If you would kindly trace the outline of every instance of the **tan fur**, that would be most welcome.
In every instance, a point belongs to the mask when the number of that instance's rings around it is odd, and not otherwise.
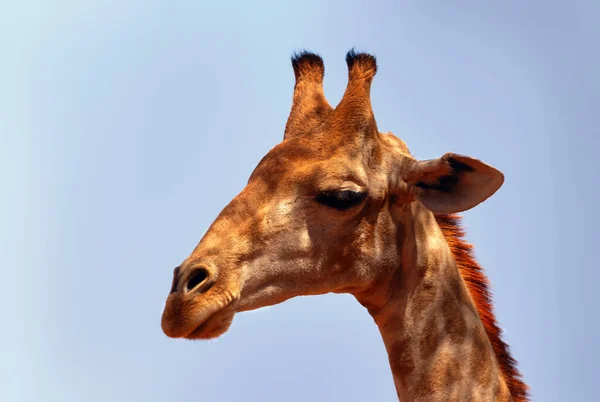
[[[273,148],[256,167],[245,189],[224,208],[191,255],[177,269],[163,315],[162,328],[167,336],[209,340],[228,331],[235,313],[280,303],[295,296],[330,293],[351,293],[370,312],[379,328],[388,353],[398,395],[404,401],[502,401],[527,399],[526,390],[516,396],[515,379],[521,381],[514,365],[506,366],[504,352],[487,321],[482,321],[480,313],[488,314],[478,297],[473,297],[471,282],[463,280],[464,266],[448,228],[441,225],[432,211],[448,213],[469,209],[493,194],[503,183],[502,173],[484,163],[461,155],[447,154],[437,160],[419,161],[413,158],[404,142],[390,133],[379,133],[371,107],[369,92],[377,67],[374,56],[350,52],[347,57],[350,80],[342,101],[334,110],[325,99],[322,87],[324,68],[320,57],[304,52],[292,59],[296,80],[292,108],[285,130],[284,141]]]

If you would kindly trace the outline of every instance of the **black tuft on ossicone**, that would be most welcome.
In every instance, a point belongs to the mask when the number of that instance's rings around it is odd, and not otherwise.
[[[377,71],[377,66],[376,57],[370,54],[358,52],[353,48],[346,54],[346,62],[350,71],[356,65],[360,66],[364,70],[370,70],[374,76]]]
[[[296,77],[299,77],[305,74],[312,75],[322,78],[324,74],[324,64],[322,58],[317,54],[306,50],[302,50],[293,54],[291,58],[292,65]]]

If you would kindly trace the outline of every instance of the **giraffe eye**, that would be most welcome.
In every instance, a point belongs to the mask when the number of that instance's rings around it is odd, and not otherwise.
[[[366,198],[367,192],[360,192],[349,190],[329,190],[319,193],[315,198],[316,201],[321,204],[341,211],[344,211],[353,207],[361,203]]]

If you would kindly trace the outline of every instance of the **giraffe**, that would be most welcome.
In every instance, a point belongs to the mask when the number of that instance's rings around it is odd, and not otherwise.
[[[267,153],[252,173],[245,188],[222,210],[191,254],[176,268],[161,320],[162,331],[171,338],[204,339],[217,338],[228,330],[236,313],[281,303],[293,297],[331,293],[350,293],[365,307],[379,329],[389,360],[397,393],[401,401],[529,401],[528,390],[496,322],[486,278],[464,237],[458,213],[471,209],[494,194],[505,181],[502,172],[472,157],[449,153],[432,160],[416,160],[403,140],[390,133],[379,132],[371,107],[370,88],[378,67],[374,56],[352,50],[347,53],[348,83],[342,99],[334,109],[327,101],[323,92],[324,65],[320,56],[305,50],[291,57],[295,80],[292,105],[282,141]]]

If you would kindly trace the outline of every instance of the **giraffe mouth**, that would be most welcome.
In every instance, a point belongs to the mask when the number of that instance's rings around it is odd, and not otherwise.
[[[217,311],[210,316],[193,329],[191,332],[184,336],[185,339],[194,340],[204,340],[216,338],[225,333],[230,327],[236,312],[235,307],[236,304],[234,300],[221,309]]]

